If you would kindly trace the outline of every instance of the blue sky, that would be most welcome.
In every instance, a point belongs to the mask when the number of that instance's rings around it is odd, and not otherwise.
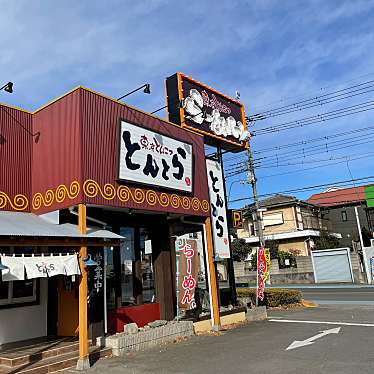
[[[325,0],[243,1],[194,1],[182,2],[157,0],[129,1],[16,1],[0,0],[0,42],[1,50],[0,61],[1,81],[12,80],[15,84],[15,94],[0,93],[0,101],[32,110],[80,84],[116,97],[146,82],[152,84],[152,95],[133,94],[127,102],[150,112],[164,105],[164,78],[179,70],[230,95],[238,90],[249,114],[340,89],[350,85],[374,79],[374,31],[372,25],[374,2],[366,0],[344,1]],[[263,169],[257,171],[260,194],[350,179],[347,164],[341,164],[288,174],[304,166]],[[255,150],[368,126],[374,124],[373,110],[363,113],[319,124],[254,138],[252,146]],[[337,104],[328,105],[288,117],[281,117],[256,123],[256,129],[370,100],[374,96],[369,93]],[[372,175],[372,156],[349,163],[354,178]],[[374,150],[370,142],[363,145],[319,155],[314,159],[366,153]],[[230,200],[250,196],[250,187],[233,181],[246,178],[244,174],[228,180],[228,188],[232,187]],[[230,155],[226,165],[239,162],[244,157]],[[238,208],[247,202],[242,201],[231,205]],[[310,193],[297,195],[305,199]]]

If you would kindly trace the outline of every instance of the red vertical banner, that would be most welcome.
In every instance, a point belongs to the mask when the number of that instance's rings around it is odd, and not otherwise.
[[[268,249],[260,248],[259,248],[257,252],[257,299],[263,301],[264,299],[265,283],[268,277],[270,268],[270,253]]]
[[[199,258],[197,246],[197,241],[192,239],[179,239],[177,243],[177,247],[179,258],[179,262],[178,266],[179,270],[178,281],[178,303],[179,309],[189,310],[196,308],[195,291],[197,283],[199,267]]]

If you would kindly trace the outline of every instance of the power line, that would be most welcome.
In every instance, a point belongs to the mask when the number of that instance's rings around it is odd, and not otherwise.
[[[261,168],[265,168],[284,167],[298,165],[312,164],[315,163],[326,162],[334,160],[346,160],[344,161],[345,163],[348,158],[349,161],[353,161],[362,157],[353,158],[351,157],[368,155],[374,155],[374,152],[369,152],[367,153],[363,153],[350,155],[346,155],[337,157],[332,156],[326,159],[312,160],[302,160],[302,162],[295,162],[291,163],[291,162],[283,164],[279,164],[275,166],[259,166],[255,167],[258,169]],[[243,165],[233,169],[226,175],[227,178],[247,172],[247,168]]]
[[[260,106],[258,110],[256,111],[258,112],[265,111],[260,109],[262,108],[267,108],[279,103],[305,98],[310,93],[311,95],[317,92],[321,92],[328,89],[332,87],[336,87],[347,83],[355,82],[363,78],[369,77],[374,75],[374,72],[358,76],[355,78],[338,83],[319,88],[309,92],[308,94],[299,95],[295,96],[285,97],[267,104]]]
[[[283,144],[278,146],[265,148],[252,152],[255,154],[268,153],[266,152],[280,150],[286,148],[292,148],[298,146],[305,145],[310,143],[324,141],[329,139],[332,138],[340,137],[357,133],[362,132],[368,131],[374,129],[374,125],[366,127],[344,132],[339,132],[331,134],[330,135],[321,137],[304,140],[298,142]]]
[[[353,86],[342,89],[322,95],[303,100],[298,102],[262,112],[256,114],[250,117],[254,121],[258,120],[262,120],[303,110],[327,104],[346,99],[360,95],[368,93],[373,92],[373,89],[367,90],[373,87],[374,80],[364,82]],[[352,89],[358,87],[363,87],[353,90]]]
[[[346,163],[346,160],[342,161],[340,161],[323,165],[320,165],[308,168],[304,168],[296,170],[269,175],[267,175],[261,176],[261,179],[271,178],[274,177],[286,175],[301,172],[318,169],[322,167],[324,167],[336,165],[343,163]],[[351,159],[348,161],[354,161],[356,160],[365,158],[370,157],[374,155],[374,153],[370,153],[372,154],[368,155]]]
[[[309,139],[304,140],[296,142],[283,144],[278,146],[265,148],[260,148],[262,149],[253,152],[253,154],[259,154],[273,152],[284,149],[292,148],[313,143],[317,143],[328,140],[331,138],[335,139],[336,138],[343,137],[347,135],[350,135],[363,132],[367,132],[370,130],[374,130],[374,125],[366,127],[357,129],[349,131],[333,133],[329,135],[321,137]],[[241,153],[239,154],[231,155],[230,157],[226,157],[225,161],[229,161],[235,159],[246,154]],[[352,139],[352,137],[349,138]]]
[[[273,165],[276,166],[281,162],[293,160],[302,158],[304,159],[308,157],[325,153],[330,153],[334,151],[352,147],[359,146],[373,142],[374,134],[373,135],[365,137],[365,141],[359,140],[354,140],[343,143],[338,142],[337,144],[330,146],[326,143],[326,145],[320,146],[306,151],[302,150],[294,152],[290,152],[278,155],[266,157],[262,159],[257,159],[254,163],[260,167],[268,167]],[[287,154],[294,155],[291,157],[283,157],[288,155]]]
[[[279,194],[283,194],[301,192],[306,192],[312,190],[319,189],[323,187],[327,187],[341,185],[345,186],[348,182],[350,186],[353,182],[368,180],[373,179],[374,181],[374,176],[369,176],[365,177],[353,179],[341,181],[336,181],[324,184],[302,187],[303,188],[293,189],[287,190],[270,193],[259,195],[259,197],[264,197],[273,196]],[[250,198],[241,198],[229,201],[229,203],[231,203],[252,199]]]
[[[372,100],[366,102],[339,109],[308,117],[303,118],[298,120],[290,121],[286,122],[276,125],[269,126],[261,129],[252,131],[254,135],[263,135],[275,132],[283,131],[299,127],[302,127],[317,123],[328,121],[333,119],[345,117],[354,114],[365,112],[374,109],[374,101]]]

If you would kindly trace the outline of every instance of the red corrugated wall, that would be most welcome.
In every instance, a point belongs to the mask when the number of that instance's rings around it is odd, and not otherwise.
[[[30,205],[28,203],[31,193],[31,170],[32,148],[33,138],[27,131],[32,132],[32,114],[3,105],[0,105],[0,206],[1,210],[11,210],[30,211]],[[16,195],[24,195],[27,199],[20,196],[16,197]]]
[[[173,137],[180,140],[192,143],[194,155],[194,197],[200,201],[204,200],[209,201],[207,186],[207,180],[203,138],[197,135],[154,117],[120,104],[114,101],[89,91],[81,90],[82,104],[82,116],[83,164],[83,180],[92,179],[102,186],[108,183],[118,186],[117,180],[118,160],[118,150],[119,124],[121,119],[128,121]],[[131,198],[125,203],[116,198],[112,200],[105,199],[100,193],[93,198],[86,200],[88,203],[107,206],[128,207],[138,209],[160,210],[169,212],[200,215],[209,215],[208,211],[204,212],[200,209],[184,209],[180,203],[178,207],[170,205],[162,207],[157,204],[152,206],[145,201],[141,203],[136,203]],[[142,186],[143,190],[156,189],[148,186]],[[131,187],[132,194],[135,194],[134,187],[127,183],[125,184]],[[175,193],[181,200],[186,195]]]
[[[158,211],[207,216],[209,212],[207,181],[203,138],[164,121],[123,105],[111,99],[82,88],[78,88],[33,114],[33,131],[41,133],[39,143],[33,145],[33,154],[32,165],[33,169],[32,188],[33,197],[31,202],[34,212],[39,214],[76,205],[80,202],[102,206],[122,207]],[[194,191],[193,195],[175,193],[145,186],[132,186],[127,183],[122,200],[118,198],[121,185],[117,183],[118,131],[120,119],[135,123],[192,144],[194,155]]]
[[[78,194],[75,185],[71,186],[74,181],[78,182],[79,187],[82,183],[82,142],[81,129],[80,90],[76,90],[71,93],[57,100],[51,104],[33,114],[33,127],[35,132],[39,131],[41,135],[38,144],[33,144],[33,179],[32,183],[33,199],[33,210],[39,214],[53,210],[73,206],[81,201],[81,188]],[[57,190],[60,185],[63,187]]]

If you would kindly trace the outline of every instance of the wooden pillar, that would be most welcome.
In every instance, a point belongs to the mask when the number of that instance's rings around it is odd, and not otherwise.
[[[207,240],[206,246],[210,279],[210,287],[212,308],[213,318],[213,330],[218,331],[220,326],[219,305],[219,301],[217,282],[216,271],[214,261],[214,252],[213,248],[214,248],[212,235],[211,218],[207,217],[205,221],[206,237],[206,242]]]
[[[155,287],[157,299],[160,304],[160,315],[161,319],[170,320],[174,319],[175,314],[174,309],[173,283],[176,280],[172,279],[171,258],[170,237],[168,224],[165,220],[154,227],[152,234],[152,246],[155,281]]]
[[[80,247],[80,265],[81,273],[79,285],[79,359],[77,363],[77,370],[87,370],[90,366],[89,360],[88,343],[88,314],[87,299],[88,291],[87,270],[84,264],[83,258],[87,256],[87,247]],[[79,217],[78,219],[79,231],[82,235],[87,233],[86,212],[86,204],[79,204],[78,209],[78,213]]]

